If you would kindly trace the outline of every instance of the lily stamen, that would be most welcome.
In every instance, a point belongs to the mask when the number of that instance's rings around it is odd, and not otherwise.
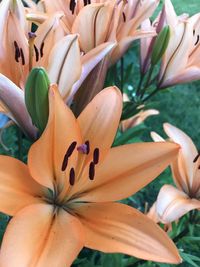
[[[36,46],[34,44],[34,49],[36,58],[36,62],[38,62],[39,58],[39,52]]]
[[[75,183],[75,172],[74,168],[71,168],[70,171],[69,178],[69,182],[72,187]]]
[[[197,39],[194,45],[196,46],[198,44],[200,36],[199,38],[199,35],[197,35]]]
[[[44,41],[41,45],[40,50],[40,57],[42,58],[44,54],[43,52],[44,46]]]
[[[123,21],[126,22],[126,16],[124,12],[122,12],[123,17]]]
[[[77,151],[83,154],[87,154],[88,155],[90,151],[90,148],[89,141],[86,141],[85,143],[77,147]]]
[[[73,142],[72,142],[68,149],[67,150],[67,151],[64,157],[61,170],[64,171],[66,170],[68,164],[68,160],[69,158],[72,154],[77,144],[77,142],[75,141]]]
[[[89,166],[89,178],[90,180],[94,180],[95,174],[95,166],[94,162],[91,162]]]
[[[73,15],[75,10],[76,5],[76,1],[75,0],[71,0],[70,3],[69,8],[71,11]]]
[[[15,53],[15,58],[16,62],[19,62],[20,54],[20,50],[18,45],[16,41],[14,41]]]
[[[24,54],[22,48],[20,48],[20,52],[22,63],[22,65],[25,65],[25,59]]]
[[[93,154],[93,161],[95,165],[98,164],[99,160],[99,148],[95,148]]]
[[[198,160],[200,156],[200,151],[195,158],[194,157],[193,163],[197,162],[197,160]]]

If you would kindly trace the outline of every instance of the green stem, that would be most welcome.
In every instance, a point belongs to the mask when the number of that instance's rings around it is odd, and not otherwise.
[[[147,88],[149,87],[151,79],[152,74],[154,69],[154,65],[152,66],[151,66],[149,71],[148,74],[144,87],[142,91],[141,92],[141,96],[140,94],[141,99],[142,99],[144,95]]]
[[[141,88],[145,75],[141,75],[140,78],[139,83],[136,90],[136,96],[139,96]]]
[[[160,88],[157,88],[151,92],[148,96],[143,99],[143,102],[146,102],[148,100],[158,92]]]
[[[123,56],[120,61],[120,71],[121,81],[121,85],[120,83],[121,87],[120,85],[121,88],[120,88],[123,94],[124,80],[124,61]]]
[[[23,140],[22,136],[22,132],[20,128],[17,129],[17,135],[18,139],[17,143],[18,141],[18,159],[21,160],[22,160],[23,156],[22,149]]]
[[[185,235],[189,233],[189,226],[187,225],[191,224],[195,224],[196,222],[197,212],[196,210],[192,210],[191,212],[190,210],[188,223],[185,228],[185,229],[178,234],[175,238],[173,238],[174,243],[175,243],[185,236]]]

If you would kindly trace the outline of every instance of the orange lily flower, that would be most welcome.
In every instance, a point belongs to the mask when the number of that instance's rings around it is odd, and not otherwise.
[[[198,156],[198,152],[191,138],[182,131],[168,123],[164,123],[164,129],[170,140],[180,145],[181,148],[179,152],[178,158],[172,163],[171,167],[173,175],[174,182],[177,188],[171,185],[164,185],[161,189],[158,196],[157,200],[149,215],[164,223],[169,223],[174,221],[178,219],[191,210],[196,209],[200,209],[200,172],[199,168],[200,164],[200,160]],[[153,133],[152,136],[155,141],[165,141],[155,133]],[[154,213],[158,215],[154,217]]]
[[[77,119],[63,101],[58,92],[56,86],[51,86],[50,91],[50,115],[47,127],[39,140],[31,146],[28,156],[28,166],[14,158],[4,156],[0,157],[1,172],[0,195],[0,211],[13,216],[6,230],[1,248],[0,265],[5,267],[9,266],[16,267],[35,266],[39,267],[50,266],[57,266],[62,267],[70,266],[83,246],[105,252],[120,252],[146,259],[163,262],[176,263],[181,261],[178,251],[173,243],[162,229],[140,212],[126,205],[114,202],[130,196],[155,178],[171,161],[176,155],[179,149],[178,145],[171,143],[142,143],[127,145],[110,149],[119,123],[122,107],[122,98],[119,90],[114,87],[105,89],[95,97]]]
[[[26,21],[25,13],[23,5],[21,0],[11,1],[13,0],[9,0],[5,1],[1,1],[0,6],[0,41],[1,39],[0,46],[0,72],[7,76],[7,77],[11,79],[18,85],[20,85],[20,82],[23,76],[23,72],[27,70],[28,48],[28,44],[25,33],[28,27]]]
[[[199,62],[200,48],[199,38],[200,24],[200,13],[197,14],[189,18],[183,15],[179,17],[176,14],[170,0],[165,0],[165,18],[166,22],[170,27],[171,31],[171,35],[168,47],[163,57],[162,62],[159,80],[159,83],[161,88],[187,82],[196,80],[200,78],[200,66]]]

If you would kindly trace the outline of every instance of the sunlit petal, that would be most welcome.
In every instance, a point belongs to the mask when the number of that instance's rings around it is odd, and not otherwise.
[[[77,208],[74,207],[84,226],[86,234],[86,242],[85,246],[90,248],[108,253],[118,252],[127,254],[148,260],[163,262],[178,263],[182,261],[175,246],[164,231],[151,220],[137,210],[122,204],[116,203],[103,203],[99,204],[93,203],[88,203],[81,205],[77,204]]]

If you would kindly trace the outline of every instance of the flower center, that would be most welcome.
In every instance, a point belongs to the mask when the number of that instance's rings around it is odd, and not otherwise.
[[[82,167],[83,170],[84,164],[84,163],[89,155],[90,153],[90,143],[87,139],[84,144],[79,145],[75,151],[75,149],[77,145],[77,142],[75,141],[71,143],[66,152],[63,160],[61,170],[64,171],[67,169],[68,165],[69,159],[76,150],[81,154],[87,156],[81,159],[80,159]],[[95,166],[99,163],[100,153],[99,148],[95,148],[93,151],[93,156],[91,161],[89,165],[88,176],[88,177],[91,181],[94,180],[95,176]],[[73,167],[70,169],[69,176],[69,183],[72,187],[75,184],[76,180],[76,175],[75,170]],[[82,173],[82,171],[81,171],[78,173]]]

